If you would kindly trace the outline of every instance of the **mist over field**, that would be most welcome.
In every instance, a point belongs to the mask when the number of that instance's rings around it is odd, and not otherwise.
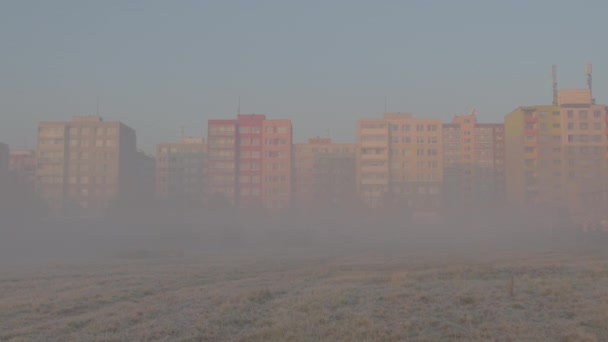
[[[499,215],[477,222],[415,224],[399,213],[360,212],[345,216],[303,213],[277,217],[215,209],[210,213],[183,215],[120,216],[94,221],[22,221],[3,231],[0,249],[0,340],[17,341],[145,341],[286,341],[353,341],[456,340],[460,341],[525,340],[599,341],[608,337],[605,325],[608,277],[604,235],[579,234],[562,228],[523,224],[526,219]]]

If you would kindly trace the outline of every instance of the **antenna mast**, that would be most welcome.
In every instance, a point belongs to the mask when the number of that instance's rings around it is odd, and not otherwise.
[[[101,115],[99,113],[99,96],[97,96],[96,101],[96,116],[97,116]]]
[[[558,94],[557,75],[557,67],[556,65],[552,65],[552,77],[553,97],[553,106],[557,106],[558,102]]]
[[[240,114],[241,112],[241,104],[240,95],[238,98],[238,103],[237,114]]]
[[[593,98],[592,91],[592,64],[588,63],[587,65],[586,63],[586,69],[587,83],[588,89],[589,89],[592,102],[593,103],[595,102]]]

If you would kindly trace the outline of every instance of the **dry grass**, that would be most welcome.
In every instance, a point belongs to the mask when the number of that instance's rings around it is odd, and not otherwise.
[[[608,341],[608,263],[597,255],[565,253],[536,253],[530,256],[498,255],[491,260],[457,260],[453,258],[434,259],[405,253],[388,255],[361,253],[344,257],[294,257],[290,259],[263,257],[229,257],[215,256],[156,259],[123,259],[101,263],[48,265],[37,267],[3,269],[0,278],[0,341],[11,341],[436,341],[441,340],[464,341]]]

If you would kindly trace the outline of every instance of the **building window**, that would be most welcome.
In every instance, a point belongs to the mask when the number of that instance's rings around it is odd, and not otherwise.
[[[567,113],[567,117],[569,118],[573,118],[574,114],[575,113],[571,110],[568,110]]]
[[[581,110],[580,112],[579,110],[579,118],[582,119],[586,119],[588,114],[589,113],[585,110]]]

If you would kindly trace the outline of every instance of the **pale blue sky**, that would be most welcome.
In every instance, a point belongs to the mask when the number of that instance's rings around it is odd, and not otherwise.
[[[264,113],[273,118],[292,118],[297,142],[329,132],[336,141],[353,141],[356,118],[382,115],[385,95],[388,99],[388,111],[412,112],[417,116],[448,118],[476,106],[482,121],[499,121],[516,106],[551,102],[550,66],[557,63],[560,88],[585,87],[584,64],[594,62],[594,93],[599,103],[608,102],[608,51],[605,18],[608,13],[607,1],[519,0],[371,1],[220,1],[60,1],[0,0],[0,139],[19,149],[26,140],[31,148],[35,143],[36,123],[41,120],[68,120],[72,115],[94,114],[97,95],[101,102],[100,111],[106,120],[120,120],[136,129],[140,146],[150,153],[157,142],[177,139],[182,125],[187,135],[205,135],[208,118],[234,118],[239,95],[243,113]]]

